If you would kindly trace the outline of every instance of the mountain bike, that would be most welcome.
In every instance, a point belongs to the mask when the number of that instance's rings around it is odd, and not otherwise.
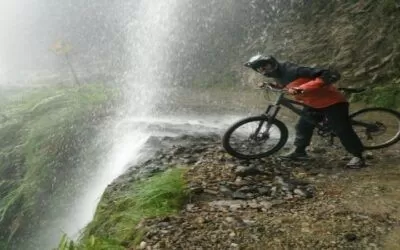
[[[304,112],[302,108],[307,106],[300,102],[286,97],[287,90],[274,88],[264,83],[260,88],[266,91],[272,91],[278,93],[275,103],[268,105],[266,110],[263,114],[256,116],[248,117],[238,121],[229,127],[223,136],[222,141],[222,145],[229,154],[238,158],[245,159],[255,159],[269,156],[277,152],[285,145],[288,140],[288,128],[284,123],[276,118],[282,106],[287,108],[300,116],[302,116],[309,122],[315,125],[317,134],[324,138],[328,138],[331,145],[332,145],[336,136],[330,127],[326,118],[323,118],[321,122],[316,122],[312,113],[308,112]],[[397,143],[400,139],[400,113],[391,109],[380,107],[371,107],[362,109],[350,114],[349,117],[354,130],[360,138],[366,150],[371,150],[385,148]],[[337,88],[346,94],[363,92],[365,88]]]

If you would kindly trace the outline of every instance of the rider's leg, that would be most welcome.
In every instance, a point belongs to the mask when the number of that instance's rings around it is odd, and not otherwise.
[[[298,152],[305,152],[306,146],[307,148],[310,144],[312,138],[315,125],[309,121],[310,117],[314,122],[318,122],[322,120],[322,117],[317,110],[307,107],[306,106],[303,110],[304,113],[308,115],[308,118],[303,117],[305,116],[300,116],[300,117],[295,127],[296,133],[294,142],[294,146],[295,146]]]
[[[311,123],[305,118],[301,116],[298,121],[295,127],[296,133],[294,143],[295,148],[292,151],[287,154],[282,156],[283,158],[294,159],[299,159],[308,158],[308,156],[306,152],[306,149],[309,145],[311,141],[315,125]],[[315,112],[315,110],[307,107],[306,106],[303,110],[304,113],[311,112]],[[311,118],[317,122],[320,118],[320,117],[315,115]]]
[[[362,155],[364,150],[363,146],[361,141],[357,135],[354,131],[349,118],[349,103],[339,103],[330,106],[324,109],[326,115],[329,123],[333,130],[340,140],[345,149],[355,157],[348,163],[348,167],[361,167],[366,166]]]
[[[302,117],[301,116],[298,122],[295,127],[296,133],[294,143],[297,152],[305,152],[306,147],[308,147],[311,141],[313,133],[315,126],[306,120]]]

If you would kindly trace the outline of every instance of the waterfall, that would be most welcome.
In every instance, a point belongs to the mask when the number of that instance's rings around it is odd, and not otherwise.
[[[128,70],[119,79],[119,84],[123,89],[125,103],[120,107],[115,116],[106,123],[97,138],[93,138],[94,145],[107,144],[105,152],[100,156],[99,166],[92,166],[88,163],[82,163],[81,168],[90,168],[92,172],[81,177],[84,184],[79,184],[79,195],[72,200],[65,213],[60,213],[57,219],[46,222],[46,225],[39,228],[19,248],[24,249],[49,249],[56,247],[63,234],[74,240],[78,239],[82,230],[92,219],[101,196],[108,185],[125,171],[127,167],[135,163],[140,156],[140,150],[153,133],[148,127],[152,121],[157,123],[157,106],[162,105],[163,98],[168,92],[168,72],[169,34],[174,25],[173,18],[177,7],[177,1],[173,0],[163,1],[147,0],[136,2],[126,3],[133,5],[134,13],[129,12],[119,13],[118,17],[124,20],[119,22],[124,26],[120,29],[123,34],[118,34],[117,38],[121,36],[125,37],[124,50],[128,59]],[[77,182],[77,180],[72,180],[71,185]],[[87,162],[93,162],[91,158]]]
[[[151,131],[147,130],[146,124],[133,122],[139,118],[146,120],[156,117],[155,108],[162,100],[161,94],[165,94],[168,90],[163,87],[163,78],[168,70],[167,60],[168,44],[167,39],[172,26],[169,19],[172,17],[177,5],[175,0],[163,1],[140,1],[137,7],[137,15],[133,20],[130,13],[126,13],[128,43],[125,48],[131,59],[131,67],[125,74],[122,80],[124,84],[124,93],[126,102],[118,113],[119,114],[104,132],[107,136],[103,138],[111,141],[111,147],[104,157],[103,163],[98,169],[97,173],[93,175],[92,180],[87,183],[86,190],[82,190],[82,197],[77,197],[73,211],[66,219],[67,224],[65,230],[67,234],[74,238],[78,236],[81,229],[91,220],[98,202],[107,185],[124,172],[129,165],[135,163],[139,156],[140,149],[151,135]]]
[[[176,0],[161,1],[151,0],[140,2],[137,20],[130,28],[129,32],[127,49],[130,53],[131,63],[131,69],[127,71],[125,76],[126,88],[126,96],[127,100],[125,110],[130,114],[127,116],[154,116],[155,108],[164,101],[163,97],[167,95],[168,91],[169,71],[170,49],[171,44],[170,39],[173,35],[171,34],[177,24],[174,22],[174,13],[179,6]]]

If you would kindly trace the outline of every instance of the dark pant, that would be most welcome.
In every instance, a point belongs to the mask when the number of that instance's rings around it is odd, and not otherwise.
[[[329,125],[340,140],[345,149],[354,156],[361,157],[363,150],[363,146],[359,138],[352,128],[349,117],[349,103],[338,103],[322,109],[317,109],[306,107],[302,110],[306,113],[311,112],[313,118],[316,122],[320,122],[326,116]],[[294,144],[299,151],[304,150],[310,144],[314,129],[315,125],[307,121],[304,117],[301,117],[296,125],[296,136]]]

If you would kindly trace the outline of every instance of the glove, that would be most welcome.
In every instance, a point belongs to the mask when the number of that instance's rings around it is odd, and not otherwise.
[[[304,92],[304,90],[303,89],[295,88],[289,88],[288,91],[289,94],[292,95],[296,95],[303,94]]]

